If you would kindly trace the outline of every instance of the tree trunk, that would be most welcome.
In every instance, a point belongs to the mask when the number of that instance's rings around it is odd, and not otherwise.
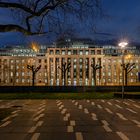
[[[124,70],[125,75],[124,73],[125,77],[125,86],[127,86],[128,80],[127,82],[128,78],[127,70],[128,69]]]
[[[35,72],[32,72],[32,86],[36,85],[35,84]]]
[[[96,70],[94,70],[93,73],[94,85],[95,87],[96,85]]]

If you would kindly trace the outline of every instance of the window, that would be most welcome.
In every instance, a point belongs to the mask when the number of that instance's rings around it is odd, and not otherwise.
[[[15,60],[10,60],[11,63],[15,62],[13,61]]]
[[[97,54],[101,55],[99,54],[101,54],[101,50],[97,50]]]
[[[95,50],[91,50],[91,55],[94,55],[95,54]]]
[[[60,51],[58,50],[56,50],[56,55],[59,55],[60,53]]]
[[[22,76],[26,75],[24,74],[26,73],[22,72]]]
[[[108,76],[111,76],[111,72],[108,72]]]
[[[77,50],[73,50],[73,54],[76,55],[77,55]]]
[[[81,59],[80,57],[79,62],[81,62],[82,64],[83,60],[82,57]]]
[[[19,79],[16,79],[16,83],[20,82],[19,81]]]
[[[39,59],[39,63],[41,63],[41,59]]]
[[[68,63],[72,62],[71,61],[71,58],[68,58]]]
[[[19,60],[16,60],[16,63],[19,63]]]
[[[74,69],[76,69],[76,65],[74,65]]]
[[[25,63],[25,60],[22,60],[22,63]]]
[[[86,49],[85,54],[88,55],[89,53],[88,49],[87,51]]]
[[[51,50],[49,52],[50,55],[54,54],[54,52],[55,51]]]
[[[12,65],[9,67],[12,69],[15,67]]]
[[[19,66],[16,66],[16,69],[19,69]]]
[[[83,50],[80,50],[79,53],[81,55],[83,55]]]
[[[47,63],[47,59],[45,59],[44,62]]]
[[[66,51],[65,53],[65,50],[62,50],[62,55],[65,55]]]
[[[77,59],[74,59],[74,63],[78,62],[77,61]]]
[[[13,72],[11,72],[11,78],[13,76]]]
[[[25,81],[25,79],[22,79],[22,83],[26,82]]]
[[[19,74],[20,73],[16,72],[16,76],[19,76]]]
[[[68,50],[68,55],[71,55],[71,50]]]

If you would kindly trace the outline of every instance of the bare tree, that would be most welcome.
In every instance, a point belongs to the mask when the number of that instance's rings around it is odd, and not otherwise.
[[[61,70],[62,74],[62,80],[64,80],[64,86],[66,86],[66,76],[67,70],[68,72],[71,67],[71,63],[69,61],[68,63],[64,62],[62,63],[62,67],[57,67]]]
[[[97,70],[102,68],[103,67],[99,64],[96,64],[95,63],[91,64],[91,65],[93,72],[93,76],[94,84],[96,87],[96,80]]]
[[[33,35],[44,34],[50,32],[55,32],[59,31],[65,27],[68,23],[75,23],[77,19],[85,22],[88,20],[84,20],[84,18],[88,18],[92,19],[98,15],[98,13],[102,13],[99,11],[101,11],[100,0],[13,0],[15,1],[7,0],[0,0],[0,9],[6,9],[10,10],[13,14],[18,19],[18,23],[0,24],[0,32],[7,32],[12,31],[21,32],[26,35]],[[70,20],[73,19],[75,20]]]
[[[41,66],[40,64],[38,67],[36,67],[33,65],[27,65],[27,68],[32,71],[32,86],[36,85],[35,84],[35,79],[36,73],[40,70]]]
[[[126,64],[120,66],[122,66],[124,71],[125,76],[124,80],[125,78],[125,86],[127,86],[128,82],[128,74],[136,67],[135,64],[135,63],[130,64],[132,63],[128,63]]]

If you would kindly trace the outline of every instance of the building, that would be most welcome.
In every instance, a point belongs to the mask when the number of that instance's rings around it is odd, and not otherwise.
[[[40,86],[61,86],[65,85],[70,86],[85,86],[104,85],[122,85],[122,50],[118,46],[110,45],[96,45],[92,40],[88,39],[72,39],[66,38],[68,39],[62,39],[57,41],[54,45],[45,46],[40,46],[39,51],[34,51],[32,48],[19,46],[2,48],[0,50],[0,85],[4,86],[8,85],[13,86],[19,85],[24,86],[32,86],[32,71],[27,68],[27,65],[33,65],[35,68],[41,65],[41,69],[36,73],[35,85]],[[140,59],[140,49],[135,46],[128,46],[125,50],[125,64],[130,64],[135,63],[135,68],[128,73],[128,85],[139,85]],[[93,65],[103,67],[96,70],[96,81],[94,77],[95,76],[95,72],[92,67]],[[132,57],[127,58],[128,54]]]

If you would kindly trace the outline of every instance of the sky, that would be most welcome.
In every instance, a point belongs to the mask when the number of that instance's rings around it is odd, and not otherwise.
[[[95,25],[96,29],[94,33],[89,30],[83,30],[85,29],[84,25],[79,26],[75,25],[80,31],[80,33],[76,33],[78,37],[83,37],[100,40],[109,40],[114,39],[118,40],[122,38],[126,38],[129,42],[140,42],[140,0],[101,0],[102,4],[102,7],[104,15],[103,17],[95,19]],[[0,33],[0,46],[6,45],[23,44],[33,41],[36,41],[43,44],[54,41],[56,39],[50,35],[51,36],[42,36],[28,37],[23,35],[22,33],[9,32],[7,33]],[[14,20],[13,17],[11,17],[10,13],[4,11],[4,9],[0,9],[0,24],[4,24],[12,22],[19,22]]]

